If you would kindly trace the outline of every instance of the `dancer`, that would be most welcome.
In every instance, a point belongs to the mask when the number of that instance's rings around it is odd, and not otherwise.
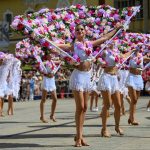
[[[131,99],[130,108],[130,112],[128,122],[128,124],[135,125],[139,125],[139,122],[136,121],[135,116],[136,106],[138,99],[140,95],[140,91],[142,90],[144,85],[143,84],[143,80],[141,75],[143,66],[143,61],[149,61],[149,59],[148,58],[144,58],[142,54],[139,50],[140,49],[137,45],[134,55],[130,58],[129,65],[130,68],[129,69],[130,72],[127,78],[126,85],[128,87],[130,99]]]
[[[101,38],[94,41],[87,41],[85,38],[86,34],[84,26],[79,24],[79,25],[76,26],[75,31],[76,38],[73,46],[68,46],[67,44],[57,45],[61,48],[66,49],[73,49],[75,54],[77,54],[81,61],[82,62],[78,65],[76,65],[74,70],[71,75],[69,85],[73,92],[75,100],[76,108],[75,116],[76,128],[76,135],[74,139],[75,141],[75,147],[88,146],[90,146],[84,141],[83,136],[83,127],[85,116],[85,114],[87,110],[87,104],[89,92],[91,89],[91,64],[92,62],[90,61],[92,53],[93,47],[97,46],[103,43],[107,40],[111,38],[121,27],[121,25],[119,24],[117,24],[115,29],[102,37]]]
[[[103,58],[107,63],[104,69],[104,72],[100,78],[98,85],[98,90],[100,90],[102,94],[103,101],[102,116],[102,128],[101,133],[102,137],[111,137],[111,134],[108,132],[107,127],[107,116],[112,102],[113,102],[115,111],[114,109],[115,126],[115,130],[119,135],[123,135],[123,130],[119,127],[120,121],[120,110],[121,106],[120,97],[119,84],[117,74],[117,65],[119,62],[118,56],[120,55],[118,50],[113,47],[113,44],[111,44],[108,49],[104,50],[102,56]]]
[[[97,85],[99,78],[100,75],[99,75],[101,67],[100,69],[100,65],[93,64],[92,77],[91,81],[92,83],[92,87],[90,95],[91,96],[90,103],[90,110],[94,112],[97,112],[98,110],[98,98],[100,94],[100,93],[97,89]],[[95,107],[93,109],[93,103],[95,103]]]
[[[51,110],[50,119],[54,122],[56,122],[55,116],[54,116],[56,108],[57,101],[57,97],[56,88],[55,81],[54,72],[53,72],[56,67],[54,63],[54,61],[52,61],[52,59],[51,55],[47,53],[46,55],[47,59],[46,57],[47,62],[46,60],[46,65],[47,73],[44,73],[42,87],[42,98],[40,104],[40,115],[41,113],[40,119],[43,123],[47,123],[49,122],[45,119],[44,114],[44,107],[46,100],[47,96],[47,92],[50,92],[51,93],[52,101]]]
[[[124,99],[123,101],[124,97],[130,105],[130,101],[131,101],[129,96],[128,93],[128,89],[125,85],[125,83],[129,73],[128,68],[128,67],[125,63],[118,72],[119,82],[120,89],[120,93],[121,107],[121,115],[125,115],[125,114]]]
[[[150,77],[149,75],[148,80],[145,85],[145,89],[148,93],[149,95],[150,93]],[[150,99],[147,105],[147,111],[150,112]]]

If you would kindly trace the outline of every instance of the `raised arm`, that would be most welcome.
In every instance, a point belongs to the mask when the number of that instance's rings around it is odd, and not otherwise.
[[[92,41],[92,43],[93,47],[94,47],[103,43],[108,40],[112,37],[113,37],[113,35],[123,26],[119,25],[116,27],[116,28],[102,37],[94,41]]]
[[[67,51],[68,50],[73,50],[73,45],[69,44],[56,44],[58,47],[62,49]]]
[[[145,62],[149,63],[150,62],[150,58],[146,56],[143,57],[143,58]]]

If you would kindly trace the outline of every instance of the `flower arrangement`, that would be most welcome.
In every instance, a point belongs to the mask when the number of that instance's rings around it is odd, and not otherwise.
[[[88,40],[94,40],[99,38],[113,29],[117,22],[120,22],[124,24],[124,23],[132,14],[135,11],[136,7],[131,7],[125,8],[121,11],[110,6],[106,5],[104,5],[88,7],[77,4],[79,5],[73,6],[73,5],[68,8],[64,8],[62,9],[58,8],[54,10],[53,10],[46,8],[34,13],[25,15],[20,15],[15,17],[13,22],[12,22],[11,26],[14,31],[22,34],[23,35],[27,35],[32,39],[32,38],[36,40],[38,44],[47,49],[51,49],[53,48],[50,43],[45,40],[45,38],[46,38],[57,43],[61,43],[60,39],[62,39],[63,43],[71,43],[75,37],[75,26],[80,23],[84,25],[85,26],[86,34]],[[41,47],[39,50],[39,47],[24,50],[24,49],[19,45],[16,51],[18,56],[18,57],[22,58],[25,57],[32,56],[35,51],[37,51],[37,55],[42,55]],[[73,60],[67,56],[63,56],[64,60],[70,63]],[[81,62],[78,56],[73,54],[73,58],[75,58],[77,62]],[[91,55],[91,51],[90,49],[86,49],[86,53],[87,55]],[[25,53],[17,52],[20,47]],[[93,55],[100,50],[101,47],[95,49],[97,51],[92,54]],[[32,36],[31,32],[34,32],[36,36]],[[23,57],[22,54],[26,54]],[[30,42],[33,43],[33,40]]]

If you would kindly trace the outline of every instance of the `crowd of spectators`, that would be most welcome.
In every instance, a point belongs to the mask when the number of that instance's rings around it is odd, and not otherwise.
[[[23,101],[25,101],[39,99],[41,98],[42,90],[42,76],[39,72],[35,71],[23,71],[22,76],[22,78],[20,88],[19,96],[18,100]],[[62,98],[67,97],[65,98],[72,97],[72,93],[70,89],[68,88],[69,82],[69,78],[71,74],[71,71],[66,69],[60,69],[55,75],[56,84],[57,88],[57,94],[58,98]]]

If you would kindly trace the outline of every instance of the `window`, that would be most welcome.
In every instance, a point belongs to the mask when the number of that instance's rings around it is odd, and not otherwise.
[[[34,10],[32,8],[28,8],[25,12],[25,14],[35,13],[34,12]]]
[[[12,33],[10,29],[10,25],[13,20],[13,13],[11,11],[7,10],[4,14],[4,21],[8,23],[8,29],[9,35],[12,35]]]
[[[148,1],[148,17],[150,20],[150,1]]]

